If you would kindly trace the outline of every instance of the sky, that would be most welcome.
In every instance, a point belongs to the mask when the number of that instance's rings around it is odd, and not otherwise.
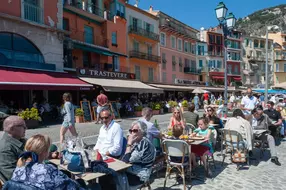
[[[146,10],[152,5],[154,10],[159,10],[173,17],[182,22],[187,24],[192,27],[199,29],[202,27],[207,28],[215,26],[218,24],[214,10],[219,2],[223,0],[139,0],[139,8]],[[258,10],[282,4],[286,4],[286,0],[225,0],[223,1],[228,9],[228,12],[232,12],[237,18],[241,18],[246,16]],[[129,4],[135,4],[135,0],[129,0]]]

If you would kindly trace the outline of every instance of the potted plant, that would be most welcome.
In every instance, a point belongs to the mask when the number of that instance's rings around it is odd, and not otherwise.
[[[26,124],[26,127],[29,129],[33,129],[39,126],[39,121],[41,121],[41,117],[39,116],[38,109],[34,108],[29,109],[27,108],[27,109],[22,111],[17,115],[20,117],[24,119]]]
[[[141,117],[142,113],[142,111],[143,107],[141,106],[136,106],[135,109],[135,116],[137,117]]]
[[[181,103],[183,111],[187,111],[188,109],[188,101],[187,100],[183,100],[185,101],[181,101],[183,102]]]
[[[75,117],[76,123],[83,123],[84,118],[83,120],[84,111],[80,108],[77,108],[75,111]]]
[[[160,103],[155,103],[152,109],[153,109],[153,115],[159,115],[161,107]]]

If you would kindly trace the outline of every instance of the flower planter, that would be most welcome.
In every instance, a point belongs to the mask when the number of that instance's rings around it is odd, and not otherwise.
[[[39,121],[37,120],[25,120],[26,127],[29,129],[34,129],[38,127],[39,125]]]
[[[83,116],[75,116],[75,119],[76,123],[83,123]]]
[[[160,111],[161,110],[154,110],[152,111],[153,115],[159,115]]]
[[[137,117],[141,117],[142,116],[142,112],[140,111],[135,111],[134,115]]]

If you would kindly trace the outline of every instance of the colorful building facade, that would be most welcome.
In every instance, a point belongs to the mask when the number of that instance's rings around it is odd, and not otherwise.
[[[97,1],[89,0],[91,1],[74,0],[72,1],[66,1],[64,5],[63,22],[63,28],[71,33],[66,36],[64,47],[64,66],[65,70],[74,70],[77,68],[94,69],[99,70],[121,72],[128,72],[127,62],[126,39],[126,23],[125,2],[121,0],[108,1],[110,0]]]
[[[178,83],[178,81],[183,80],[198,81],[201,73],[197,66],[196,61],[196,46],[197,36],[198,30],[195,29],[160,11],[156,11],[151,7],[149,11],[151,13],[159,18],[160,45],[161,63],[159,66],[159,69],[161,74],[160,78],[160,82],[170,84]]]
[[[13,1],[5,1],[1,2],[0,11],[0,51],[1,55],[0,61],[0,65],[4,66],[46,70],[52,70],[62,71],[63,50],[62,46],[64,30],[62,32],[62,1],[58,0],[52,0],[48,1],[40,0],[15,0]]]
[[[129,55],[128,64],[131,73],[135,73],[136,79],[145,82],[158,82],[160,78],[159,65],[161,61],[159,50],[159,35],[158,18],[155,16],[135,6],[126,3],[126,13],[127,23],[126,27],[127,45],[127,54]]]

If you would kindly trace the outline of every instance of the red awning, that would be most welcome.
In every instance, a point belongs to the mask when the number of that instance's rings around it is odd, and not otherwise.
[[[241,81],[241,77],[233,77],[234,80]]]
[[[222,76],[212,76],[213,79],[224,79],[224,77]]]
[[[0,68],[0,89],[5,90],[90,90],[93,86],[89,84],[84,82],[77,78],[70,75],[71,74],[63,73],[38,71],[34,71],[19,69],[14,69]]]

